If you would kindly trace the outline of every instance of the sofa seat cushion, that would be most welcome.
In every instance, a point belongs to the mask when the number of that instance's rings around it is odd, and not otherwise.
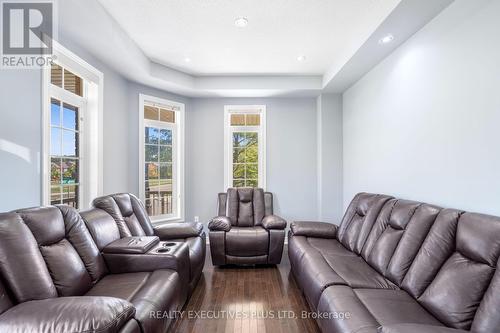
[[[362,258],[355,255],[348,251],[337,241],[333,239],[323,239],[300,236],[293,236],[289,238],[289,255],[294,275],[298,283],[302,288],[305,296],[310,306],[314,309],[316,309],[321,293],[328,287],[334,285],[347,285],[352,287],[381,289],[397,289],[397,287],[369,266]],[[348,252],[343,256],[343,251]]]
[[[255,226],[253,227],[232,227],[230,231],[226,233],[225,237],[226,245],[226,254],[233,256],[240,256],[244,257],[266,255],[268,254],[269,238],[268,232],[262,226]]]
[[[347,285],[353,288],[387,289],[400,289],[389,280],[388,280],[369,265],[363,258],[354,256],[323,255],[324,259],[336,274],[346,281]]]
[[[426,325],[442,326],[442,323],[434,317],[412,297],[406,292],[402,290],[365,289],[355,289],[354,292],[364,305],[381,325],[388,325],[400,323],[412,323]]]
[[[400,290],[366,289],[354,289],[344,286],[331,286],[324,291],[320,299],[318,306],[318,312],[323,313],[348,314],[349,319],[334,318],[329,320],[321,320],[320,325],[325,331],[342,332],[357,332],[362,329],[370,328],[373,333],[377,332],[377,327],[403,323],[438,326],[444,326],[428,312],[414,299],[404,291]]]
[[[164,314],[181,309],[180,298],[180,289],[181,283],[179,279],[179,275],[174,270],[160,270],[152,272],[144,272],[107,275],[94,286],[87,294],[89,296],[109,296],[123,299],[132,303],[136,309],[135,317],[144,333],[155,332],[165,332],[173,319]],[[158,313],[158,316],[152,316],[151,313]]]
[[[299,264],[301,271],[299,285],[303,286],[303,292],[306,299],[313,310],[316,308],[322,293],[327,287],[334,285],[347,285],[347,282],[338,275],[332,269],[321,255],[315,255],[311,251],[304,253]]]
[[[318,319],[318,324],[323,332],[356,333],[361,331],[364,332],[376,333],[377,329],[380,325],[376,319],[364,305],[351,288],[347,286],[331,286],[324,290],[318,303],[317,312],[323,316]]]
[[[324,255],[328,255],[351,256],[357,256],[355,253],[350,251],[341,244],[338,240],[334,239],[318,238],[308,237],[307,240],[310,245],[318,251]]]
[[[30,332],[51,333],[64,333],[68,332],[77,333],[86,333],[90,332],[103,333],[116,333],[132,319],[135,311],[134,306],[128,302],[121,299],[106,297],[61,297],[25,302],[11,308],[0,316],[0,332],[12,332],[26,333]]]
[[[427,325],[415,324],[396,324],[384,326],[379,329],[378,333],[469,333],[469,331],[462,330],[450,328],[442,326]]]

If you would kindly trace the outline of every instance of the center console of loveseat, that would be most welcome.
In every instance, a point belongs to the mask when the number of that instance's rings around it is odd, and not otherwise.
[[[183,242],[165,241],[160,241],[159,237],[155,236],[137,236],[135,237],[125,237],[112,242],[102,249],[102,253],[105,261],[110,272],[117,274],[127,272],[137,272],[152,271],[164,269],[171,269],[177,271],[181,279],[186,286],[183,290],[188,290],[187,285],[189,281],[190,272],[189,255],[189,248],[187,244]]]

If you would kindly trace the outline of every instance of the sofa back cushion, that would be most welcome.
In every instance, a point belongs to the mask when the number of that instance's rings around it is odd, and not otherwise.
[[[79,212],[86,225],[96,244],[98,249],[101,250],[105,248],[109,244],[121,238],[119,229],[117,224],[113,217],[105,211],[101,209],[96,208],[92,208],[87,210]]]
[[[402,281],[433,223],[441,209],[438,207],[413,201],[397,199],[392,199],[386,203],[378,217],[369,235],[362,251],[362,255],[365,260],[380,273],[397,285],[401,285]]]
[[[246,227],[259,226],[265,216],[273,214],[273,201],[272,194],[259,188],[229,188],[227,193],[219,193],[218,198],[218,216],[226,216],[230,219],[232,226]]]
[[[0,270],[7,286],[17,302],[21,302],[63,296],[73,296],[82,295],[88,291],[107,271],[104,261],[84,223],[77,211],[67,206],[33,208],[20,210],[14,213],[0,215]]]
[[[97,198],[93,200],[93,206],[103,210],[112,216],[116,223],[121,237],[142,236],[153,236],[154,232],[151,221],[142,202],[137,197],[132,194],[126,193],[118,193]]]
[[[359,193],[352,200],[342,220],[337,232],[337,239],[348,249],[358,254],[360,254],[369,233],[380,211],[384,205],[391,197],[379,194]]]
[[[471,327],[471,331],[477,333],[486,333],[497,332],[500,327],[500,270],[496,269],[495,274],[488,288],[485,293],[481,302],[478,308]],[[500,258],[496,267],[498,268],[500,263]]]
[[[9,289],[17,302],[22,302],[57,297],[57,292],[43,257],[38,247],[37,241],[32,233],[21,217],[15,213],[5,213],[0,215],[0,270],[5,283],[5,287]]]
[[[495,273],[500,254],[500,218],[481,214],[469,213],[464,213],[459,218],[454,239],[454,248],[430,284],[418,299],[420,303],[438,319],[448,326],[460,329],[469,330],[479,307]],[[495,303],[491,299],[485,302]],[[487,320],[484,316],[480,320]]]
[[[82,261],[94,284],[109,272],[108,271],[104,259],[96,245],[80,214],[74,209],[68,206],[62,205],[56,207],[62,212],[65,224],[65,237],[75,250]]]
[[[458,210],[450,209],[443,209],[437,217],[427,236],[403,280],[401,287],[416,299],[421,295],[430,284],[444,263],[451,255],[455,249],[455,238],[458,221],[462,212]]]

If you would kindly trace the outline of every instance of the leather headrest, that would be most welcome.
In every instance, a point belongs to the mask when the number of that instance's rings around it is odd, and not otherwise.
[[[239,201],[244,203],[248,202],[251,202],[253,199],[253,188],[240,188],[238,189]]]
[[[405,200],[398,200],[393,207],[389,221],[390,226],[395,229],[404,230],[414,214],[417,209],[421,204],[421,203]]]
[[[134,213],[130,196],[131,195],[124,193],[120,194],[117,194],[112,196],[119,208],[123,217],[128,217],[134,214]]]
[[[54,244],[62,240],[65,236],[65,223],[61,212],[57,207],[51,206],[53,207],[48,207],[30,208],[17,211],[17,212],[31,231],[37,241],[38,245],[43,246]]]
[[[498,217],[475,213],[464,213],[459,220],[457,232],[456,245],[457,250],[468,258],[491,266],[495,266],[500,255],[500,218]]]
[[[366,216],[367,213],[370,205],[371,203],[369,199],[365,198],[360,198],[356,207],[356,214],[362,217]]]

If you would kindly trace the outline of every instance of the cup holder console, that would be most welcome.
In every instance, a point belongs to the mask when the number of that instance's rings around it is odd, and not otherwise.
[[[176,243],[174,242],[166,242],[168,243],[164,243],[163,246],[166,247],[171,247],[176,245]]]
[[[170,249],[168,248],[163,247],[163,248],[156,249],[158,250],[155,252],[160,253],[166,253],[170,251]]]

